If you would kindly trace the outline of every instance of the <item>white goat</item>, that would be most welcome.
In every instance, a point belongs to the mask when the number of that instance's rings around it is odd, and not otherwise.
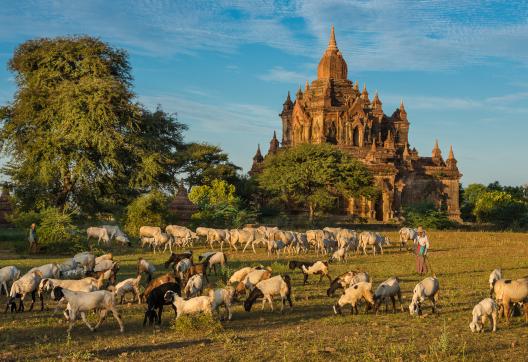
[[[304,279],[303,284],[304,286],[307,282],[309,274],[310,275],[320,275],[320,277],[319,281],[321,281],[324,275],[325,276],[330,280],[330,283],[332,281],[328,268],[328,263],[326,262],[320,261],[316,261],[311,265],[307,268],[303,263],[301,266],[301,270],[304,275]]]
[[[200,296],[185,300],[172,291],[166,291],[164,298],[166,302],[171,302],[176,309],[176,319],[183,315],[188,315],[200,313],[203,313],[207,315],[212,315],[212,299],[208,296]]]
[[[201,294],[203,290],[204,286],[204,279],[203,274],[196,274],[192,276],[191,276],[187,282],[187,283],[183,291],[187,298],[194,297]]]
[[[40,295],[45,292],[52,291],[56,287],[60,287],[75,291],[89,292],[94,291],[99,289],[103,285],[96,278],[88,277],[80,280],[66,280],[58,279],[44,278],[40,281],[38,290]]]
[[[217,265],[219,265],[222,269],[227,263],[227,256],[222,252],[215,252],[208,260],[208,265],[209,269],[214,268],[215,276],[217,272]]]
[[[156,270],[155,266],[145,259],[141,257],[138,259],[137,268],[137,274],[147,273],[147,285],[152,280],[153,274],[154,274]]]
[[[494,286],[497,280],[503,279],[502,278],[502,272],[501,268],[497,268],[492,271],[489,277],[490,295],[490,297],[493,297]]]
[[[95,257],[92,253],[88,252],[83,252],[75,255],[73,258],[74,261],[79,264],[84,268],[85,272],[92,271],[94,271],[93,270],[95,266]]]
[[[472,312],[472,321],[469,325],[472,332],[482,332],[486,321],[489,317],[491,320],[491,328],[493,332],[496,332],[496,328],[498,311],[498,307],[496,303],[493,299],[489,298],[485,298],[475,306]]]
[[[192,265],[193,264],[190,258],[184,258],[178,262],[175,268],[174,267],[175,272],[179,273],[181,281],[182,280],[184,280],[184,273],[186,273]]]
[[[340,314],[343,306],[350,304],[352,309],[351,308],[351,313],[355,313],[358,314],[357,304],[361,299],[365,299],[367,303],[371,306],[375,304],[374,297],[372,291],[372,282],[359,282],[346,289],[343,295],[339,299],[333,308],[335,314]]]
[[[413,291],[413,295],[411,303],[409,306],[409,310],[411,315],[416,314],[420,315],[422,310],[421,306],[424,301],[428,298],[432,303],[432,313],[435,313],[436,305],[439,296],[438,292],[439,292],[440,287],[438,279],[435,276],[426,278],[420,282],[416,285]]]
[[[11,311],[16,311],[16,306],[15,302],[16,298],[20,298],[19,306],[17,312],[24,311],[24,306],[23,301],[28,294],[31,294],[32,302],[29,310],[32,311],[35,301],[35,295],[38,289],[38,287],[43,275],[40,270],[35,270],[27,273],[19,279],[13,282],[9,295],[8,301],[6,307],[6,313],[10,305],[11,307]],[[44,297],[40,296],[41,304],[41,310],[44,310],[43,298]]]
[[[234,283],[238,283],[244,279],[248,274],[254,270],[256,269],[252,267],[244,267],[234,272],[227,283],[230,285]]]
[[[61,271],[61,278],[64,279],[81,279],[85,274],[84,270],[81,266],[77,268],[65,271]]]
[[[104,254],[95,258],[95,264],[96,266],[104,260],[113,260],[113,254],[111,253],[106,253],[108,254]]]
[[[0,294],[1,296],[2,286],[4,289],[7,297],[9,295],[8,284],[8,282],[13,282],[20,278],[20,274],[21,274],[20,270],[14,266],[7,266],[0,269]]]
[[[115,306],[115,298],[114,293],[104,290],[89,292],[76,292],[60,287],[55,287],[52,292],[52,298],[57,301],[59,301],[64,298],[68,302],[66,310],[64,312],[65,317],[69,324],[67,332],[70,333],[79,314],[85,323],[91,331],[95,331],[101,324],[107,316],[108,311],[111,311],[114,317],[118,322],[121,332],[124,332],[124,326],[121,318]],[[93,328],[86,319],[86,313],[93,310],[98,310],[100,318],[96,325]]]
[[[382,302],[385,302],[385,309],[387,312],[387,300],[391,299],[393,307],[393,313],[395,313],[395,306],[396,304],[395,297],[397,297],[400,304],[400,308],[403,313],[403,306],[402,302],[401,291],[399,283],[399,278],[395,277],[391,277],[383,282],[379,285],[374,293],[375,305],[375,311],[377,312],[379,307]]]
[[[55,263],[51,263],[36,267],[35,267],[29,270],[28,273],[39,270],[42,274],[42,278],[54,278],[58,279],[60,276],[60,270],[59,266]]]
[[[271,310],[273,311],[273,296],[279,295],[282,301],[281,308],[281,312],[283,311],[286,301],[288,301],[291,309],[293,307],[291,297],[291,280],[289,275],[277,275],[277,276],[264,280],[256,284],[255,288],[253,289],[244,303],[244,307],[247,312],[250,312],[252,306],[258,298],[262,298],[262,310],[264,309],[266,300],[269,302]]]
[[[122,305],[124,297],[128,293],[134,293],[136,299],[137,297],[138,304],[141,304],[140,289],[139,287],[141,278],[141,274],[138,274],[136,278],[132,278],[126,279],[118,283],[115,287],[114,291],[116,298],[120,298],[120,302]]]
[[[231,309],[230,309],[234,299],[235,295],[235,289],[229,285],[228,287],[220,289],[210,290],[209,293],[209,297],[212,302],[212,308],[214,311],[218,311],[218,308],[223,305],[225,307],[225,311],[228,315],[228,320],[231,320],[232,316]]]
[[[66,272],[76,269],[79,265],[73,258],[69,258],[71,259],[66,259],[66,260],[59,264],[57,264],[59,268],[61,277],[64,278],[63,275]]]
[[[331,260],[344,261],[345,261],[347,256],[347,252],[345,247],[341,247],[333,253],[331,257]]]

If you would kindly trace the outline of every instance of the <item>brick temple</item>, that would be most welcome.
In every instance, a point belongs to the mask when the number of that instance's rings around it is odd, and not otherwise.
[[[342,209],[343,213],[360,216],[372,220],[389,221],[400,216],[402,207],[427,201],[433,201],[437,207],[445,207],[451,219],[460,221],[459,189],[460,173],[451,146],[447,159],[443,159],[441,151],[436,140],[430,157],[422,157],[409,143],[408,134],[410,125],[403,102],[390,116],[384,113],[381,100],[376,91],[371,100],[365,84],[361,91],[357,81],[354,83],[347,78],[348,69],[347,64],[337,46],[333,26],[328,46],[319,63],[317,73],[317,79],[306,83],[304,90],[299,88],[293,102],[289,91],[280,114],[282,122],[282,139],[279,144],[275,131],[267,154],[274,154],[280,150],[304,143],[318,144],[323,143],[333,144],[360,160],[370,169],[381,192],[377,201],[368,200],[364,198],[344,200]],[[258,173],[264,159],[259,146],[253,160],[253,165],[250,174]]]

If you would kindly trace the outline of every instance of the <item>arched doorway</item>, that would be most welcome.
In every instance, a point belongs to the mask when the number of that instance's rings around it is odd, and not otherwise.
[[[360,142],[359,141],[360,136],[359,132],[359,128],[357,127],[355,127],[353,133],[353,146],[359,146]]]

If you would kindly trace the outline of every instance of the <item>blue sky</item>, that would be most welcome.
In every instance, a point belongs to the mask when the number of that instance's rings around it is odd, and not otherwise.
[[[436,137],[445,156],[451,143],[463,175],[462,183],[499,181],[504,184],[516,185],[528,182],[528,2],[498,1],[349,1],[339,0],[317,1],[155,1],[108,1],[104,0],[34,1],[3,1],[0,10],[0,63],[5,65],[18,44],[30,38],[80,34],[96,36],[129,52],[138,100],[151,108],[160,103],[165,110],[178,113],[178,119],[190,126],[185,138],[189,141],[204,141],[219,145],[229,153],[232,160],[247,171],[258,142],[266,150],[274,129],[280,131],[279,113],[288,90],[295,92],[299,85],[316,78],[317,64],[327,44],[331,24],[335,24],[337,43],[348,64],[349,78],[366,84],[370,94],[378,90],[386,114],[391,114],[403,97],[411,124],[410,143],[423,155],[430,155]],[[0,104],[11,100],[15,87],[12,74],[0,66]]]

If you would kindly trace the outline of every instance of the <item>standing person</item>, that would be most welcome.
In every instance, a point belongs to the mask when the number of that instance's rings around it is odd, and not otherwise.
[[[425,231],[420,225],[417,230],[417,234],[418,234],[415,245],[416,247],[416,266],[417,272],[421,275],[426,274],[428,270],[425,259],[427,252],[429,248],[429,243],[428,238]]]
[[[29,252],[32,253],[37,253],[38,249],[38,243],[37,245],[38,239],[36,229],[36,224],[32,222],[29,232],[28,240],[30,245],[29,246]]]

